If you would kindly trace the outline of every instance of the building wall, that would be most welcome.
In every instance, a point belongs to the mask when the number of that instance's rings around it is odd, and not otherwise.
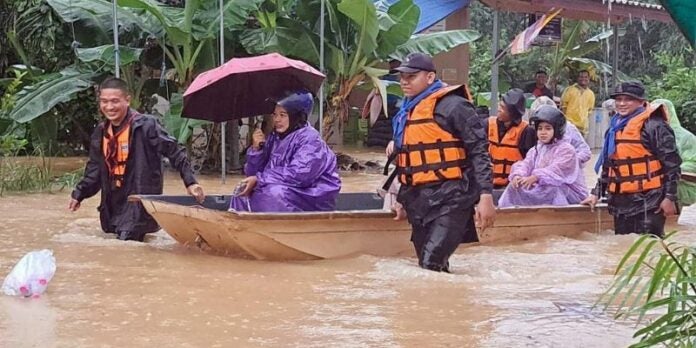
[[[438,69],[438,76],[445,82],[449,84],[460,84],[468,82],[469,62],[469,45],[463,45],[454,49],[449,52],[440,54],[433,58]],[[441,30],[450,30],[465,29],[469,28],[469,12],[467,8],[454,13],[444,20],[444,26],[437,24],[429,29],[430,31]]]

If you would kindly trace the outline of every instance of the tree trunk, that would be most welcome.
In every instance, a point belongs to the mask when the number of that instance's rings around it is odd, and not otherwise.
[[[355,83],[351,80],[347,80],[339,83],[340,88],[337,93],[331,95],[327,100],[322,127],[324,140],[330,145],[343,145],[343,136],[344,126],[348,120],[349,112],[348,96]]]
[[[343,124],[344,126],[343,117],[341,114],[341,108],[333,107],[329,105],[324,111],[324,115],[322,128],[323,134],[323,139],[330,145],[343,145]]]

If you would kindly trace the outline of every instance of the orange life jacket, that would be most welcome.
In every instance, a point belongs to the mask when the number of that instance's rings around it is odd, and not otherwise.
[[[463,175],[463,169],[465,165],[466,153],[462,140],[440,127],[434,119],[435,106],[440,99],[451,93],[457,93],[471,101],[467,86],[460,85],[442,88],[421,101],[408,116],[405,126],[402,145],[397,156],[397,173],[402,184],[411,185],[417,185],[448,180],[462,179]]]
[[[111,124],[105,127],[103,134],[102,149],[104,156],[106,165],[113,187],[118,188],[122,187],[124,182],[124,177],[126,169],[126,163],[128,158],[130,142],[130,122],[132,115],[119,131],[114,135]]]
[[[524,130],[528,127],[528,123],[523,120],[516,126],[511,127],[505,134],[502,139],[498,139],[499,135],[498,130],[497,117],[490,117],[488,127],[489,151],[493,166],[493,184],[496,186],[504,186],[508,184],[508,179],[511,169],[512,164],[523,159],[523,156],[519,149],[519,143]]]
[[[645,123],[653,114],[657,114],[667,120],[667,113],[663,105],[655,109],[646,104],[646,111],[632,118],[622,131],[616,133],[616,152],[607,160],[609,183],[608,191],[615,194],[621,193],[626,194],[644,192],[661,187],[663,177],[661,161],[642,144],[641,133]]]

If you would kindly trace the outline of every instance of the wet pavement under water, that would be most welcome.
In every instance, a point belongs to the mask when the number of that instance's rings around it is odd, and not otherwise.
[[[100,231],[97,212],[98,196],[86,201],[77,213],[67,212],[69,193],[18,195],[0,197],[0,280],[27,251],[46,248],[54,250],[58,270],[46,293],[38,299],[14,298],[0,295],[0,347],[454,347],[626,347],[635,329],[631,322],[616,322],[609,314],[590,309],[611,281],[613,269],[636,236],[615,236],[609,231],[583,234],[576,238],[555,237],[498,245],[470,245],[460,248],[451,260],[453,274],[436,273],[419,269],[415,258],[380,258],[371,256],[306,262],[271,262],[234,259],[206,254],[181,247],[163,231],[149,236],[146,243],[118,241]],[[344,174],[344,192],[373,191],[382,179],[379,174]],[[208,193],[230,193],[240,177],[230,177],[224,186],[216,176],[199,178]],[[168,173],[165,185],[166,194],[185,194],[177,174]],[[681,219],[696,222],[696,212],[685,211]]]

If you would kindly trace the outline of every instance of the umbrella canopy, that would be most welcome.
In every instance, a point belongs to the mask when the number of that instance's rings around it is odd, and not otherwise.
[[[325,77],[322,73],[302,61],[290,59],[276,53],[245,58],[234,58],[219,67],[200,74],[196,78],[184,93],[184,105],[182,115],[185,117],[219,122],[272,113],[275,104],[267,99],[281,97],[285,92],[303,89],[316,93]]]

